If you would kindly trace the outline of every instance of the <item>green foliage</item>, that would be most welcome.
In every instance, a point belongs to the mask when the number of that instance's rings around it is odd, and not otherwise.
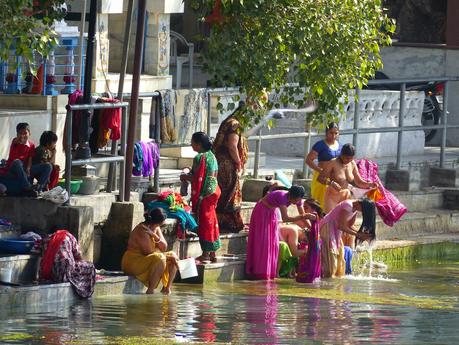
[[[7,60],[12,46],[16,47],[16,55],[19,55],[32,62],[34,59],[34,54],[38,54],[45,57],[49,54],[53,45],[57,43],[56,33],[53,31],[52,26],[55,20],[61,20],[65,14],[61,7],[65,0],[2,0],[0,3],[0,21],[1,25],[0,36],[0,59]],[[31,64],[32,72],[36,66]]]
[[[203,56],[204,69],[212,75],[212,85],[220,87],[240,87],[242,93],[250,95],[259,95],[262,90],[275,90],[279,95],[279,101],[264,104],[267,108],[280,106],[284,104],[294,104],[300,108],[312,101],[318,102],[318,109],[312,118],[315,123],[333,115],[333,111],[339,107],[340,100],[346,100],[349,89],[362,88],[374,74],[376,70],[381,68],[380,46],[391,45],[390,35],[395,29],[395,23],[385,15],[380,0],[222,0],[221,11],[224,20],[216,20],[211,26],[211,33],[207,40],[207,48]],[[204,17],[212,13],[216,0],[190,0],[192,7]],[[245,113],[251,120],[259,118],[262,112],[254,112],[249,109]]]

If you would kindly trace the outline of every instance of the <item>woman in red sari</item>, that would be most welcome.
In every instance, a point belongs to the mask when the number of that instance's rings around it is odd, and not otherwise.
[[[203,254],[196,259],[202,261],[207,261],[216,262],[216,257],[215,252],[219,249],[221,245],[219,237],[219,227],[216,212],[216,208],[221,192],[217,181],[218,163],[212,151],[212,145],[208,136],[203,132],[197,132],[192,135],[191,143],[192,149],[198,153],[194,159],[191,174],[181,175],[181,181],[191,181],[192,185],[191,201],[192,205],[192,210],[198,222],[198,234]]]

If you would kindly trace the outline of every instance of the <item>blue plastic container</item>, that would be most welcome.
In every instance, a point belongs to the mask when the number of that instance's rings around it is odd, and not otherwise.
[[[34,245],[34,241],[21,239],[0,239],[0,253],[15,254],[29,254],[32,249]]]

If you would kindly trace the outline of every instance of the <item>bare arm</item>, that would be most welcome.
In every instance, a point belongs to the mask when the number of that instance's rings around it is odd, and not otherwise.
[[[317,165],[314,161],[317,159],[318,155],[317,151],[311,150],[306,157],[306,164],[312,169],[320,173],[321,173],[323,169]]]
[[[306,213],[305,214],[303,210],[303,214],[297,215],[299,216],[292,217],[288,215],[287,207],[285,206],[280,206],[280,210],[283,222],[296,222],[301,220],[308,219],[315,220],[316,218],[316,216],[314,214]]]
[[[49,162],[53,164],[53,165],[55,164],[56,154],[56,149],[54,148],[55,149],[51,149],[50,152],[50,157]]]
[[[158,242],[155,240],[157,248],[162,252],[165,252],[167,249],[167,242],[164,237],[160,228],[161,227],[157,227],[155,230],[155,234],[156,234],[158,238]]]
[[[26,161],[26,165],[25,170],[28,176],[29,175],[30,175],[31,168],[32,164],[32,157],[28,157]]]

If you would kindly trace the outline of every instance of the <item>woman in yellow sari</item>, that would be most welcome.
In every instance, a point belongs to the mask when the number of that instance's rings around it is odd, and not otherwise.
[[[325,139],[317,142],[312,148],[312,149],[308,154],[306,158],[306,162],[313,171],[313,175],[311,187],[311,197],[319,202],[322,209],[324,209],[324,198],[326,186],[318,180],[320,173],[324,170],[331,160],[339,156],[341,152],[342,145],[338,142],[339,130],[338,124],[331,122],[326,128],[325,135]],[[314,163],[317,158],[318,164]]]
[[[147,287],[146,294],[153,294],[161,279],[163,287],[161,291],[164,294],[170,294],[171,290],[171,286],[177,271],[177,256],[172,252],[166,252],[167,247],[167,243],[161,231],[160,226],[164,223],[166,216],[164,210],[158,208],[154,208],[145,215],[145,221],[136,226],[131,232],[129,237],[127,250],[123,256],[121,265],[122,269],[126,274],[135,276],[140,281]]]

